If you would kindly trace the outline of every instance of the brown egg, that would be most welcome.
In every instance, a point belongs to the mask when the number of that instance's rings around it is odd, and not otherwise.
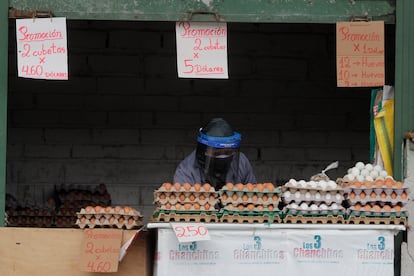
[[[359,203],[357,203],[354,205],[354,209],[356,210],[360,210],[362,207],[363,206]]]
[[[355,192],[351,191],[348,196],[350,199],[354,199],[356,195]]]
[[[388,196],[387,195],[384,191],[382,192],[381,192],[380,196],[383,200],[384,199]]]
[[[251,183],[247,183],[245,186],[248,191],[253,191],[254,189],[254,185]]]
[[[391,210],[391,206],[390,206],[386,204],[386,205],[383,206],[383,211],[388,212],[392,211]]]
[[[267,201],[268,199],[268,195],[267,194],[263,194],[262,199],[263,201]]]
[[[384,181],[385,186],[388,188],[392,188],[392,187],[394,184],[394,180],[391,178],[386,178]]]
[[[173,193],[172,192],[169,196],[170,201],[171,200],[175,200],[176,199],[176,195]]]
[[[251,203],[247,205],[247,209],[250,211],[253,211],[255,207],[254,204]]]
[[[373,190],[370,195],[371,198],[376,198],[377,195]]]
[[[116,206],[114,207],[114,211],[116,214],[120,213],[120,212],[122,208],[121,206]]]
[[[133,222],[135,222],[133,217],[129,217],[131,218],[128,218],[127,224],[131,225],[135,223]]]
[[[238,196],[235,192],[232,196],[232,200],[237,201],[238,197]]]
[[[397,194],[393,191],[391,194],[391,198],[394,199],[398,198],[397,197]]]
[[[227,184],[225,185],[227,189],[232,190],[234,188],[234,184],[230,182],[227,182],[229,183],[225,183]]]
[[[262,212],[264,209],[263,205],[257,205],[256,207],[259,212]]]
[[[204,209],[206,210],[210,210],[211,208],[211,206],[208,202],[204,204]]]
[[[80,223],[85,223],[86,222],[86,218],[87,217],[83,216],[79,219]]]
[[[180,203],[176,203],[175,205],[175,209],[178,210],[180,210],[182,206]]]
[[[211,185],[209,183],[205,183],[203,186],[204,191],[209,192],[211,189]]]
[[[371,211],[371,206],[368,204],[367,204],[363,207],[365,211]]]
[[[242,191],[244,189],[244,185],[241,183],[237,183],[235,186],[236,190]]]
[[[375,186],[378,188],[380,188],[384,185],[384,181],[380,179],[377,179],[375,182]]]
[[[404,190],[401,194],[401,198],[403,199],[407,199],[407,194]]]
[[[174,184],[174,188],[176,191],[180,191],[181,187],[181,184],[177,182],[175,183]]]
[[[256,187],[257,191],[262,192],[264,189],[264,185],[262,183],[258,183],[257,185],[256,183]]]
[[[165,199],[166,197],[165,193],[160,193],[159,196],[160,199]]]
[[[268,205],[268,207],[267,207],[269,211],[273,211],[274,210],[274,206],[272,205]]]
[[[179,200],[182,201],[183,201],[187,198],[186,197],[182,192],[179,196]]]
[[[170,191],[172,187],[172,184],[167,182],[165,182],[165,184],[164,182],[162,186],[168,191]]]
[[[185,191],[190,191],[191,187],[191,184],[187,182],[183,184],[183,187]]]
[[[120,216],[118,219],[118,223],[122,223],[120,224],[124,223],[125,219],[123,216]]]
[[[171,203],[167,202],[165,205],[165,209],[170,210],[171,208]]]
[[[364,181],[363,183],[363,187],[364,186],[367,188],[371,188],[373,184],[371,181]]]
[[[267,189],[269,191],[273,191],[275,187],[274,187],[273,183],[265,183],[263,184],[265,189]]]
[[[185,203],[184,205],[184,209],[187,210],[191,210],[192,206],[193,205],[189,203]]]
[[[277,194],[273,194],[272,199],[274,201],[278,201],[279,200],[279,196]]]
[[[365,192],[362,191],[359,195],[360,198],[363,199],[367,196],[366,195]]]
[[[193,204],[194,209],[196,210],[200,210],[200,204],[196,202],[196,203]]]
[[[209,200],[214,201],[212,200],[216,200],[216,196],[214,194],[210,194],[209,196]]]
[[[393,207],[394,211],[397,212],[401,211],[401,206],[397,205],[396,205],[394,206]]]
[[[133,209],[129,206],[125,206],[123,209],[124,210],[124,214],[129,214],[132,210]]]
[[[253,194],[252,197],[252,201],[254,202],[258,201],[258,197],[257,194]]]
[[[353,184],[356,188],[361,188],[362,185],[361,182],[357,181],[354,181]]]
[[[380,212],[381,211],[381,207],[379,205],[375,204],[373,207],[373,210],[376,212]]]
[[[194,194],[192,192],[189,196],[189,200],[191,201],[195,201],[195,197],[196,198]]]
[[[201,190],[201,184],[199,183],[195,183],[194,186],[193,185],[195,191],[198,192]]]
[[[247,194],[243,194],[242,197],[242,201],[247,202],[249,197],[248,196]]]
[[[403,187],[403,183],[400,181],[396,181],[394,184],[396,188],[402,188]]]
[[[225,201],[228,199],[228,195],[225,193],[224,193],[221,195],[221,199]]]
[[[116,223],[115,222],[115,217],[113,216],[112,215],[109,219],[109,223],[112,224]]]
[[[94,207],[90,206],[86,206],[85,208],[85,212],[88,214],[89,214],[93,211],[91,210],[94,210]]]
[[[206,196],[204,194],[200,194],[199,196],[199,200],[203,200],[202,201],[206,199]]]
[[[243,211],[245,207],[244,206],[243,204],[239,204],[237,207],[239,211]]]
[[[233,211],[234,209],[234,205],[230,203],[230,204],[227,205],[228,210]]]

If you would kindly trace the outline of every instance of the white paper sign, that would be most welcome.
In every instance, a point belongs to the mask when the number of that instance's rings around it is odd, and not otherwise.
[[[17,53],[18,65],[18,76],[24,78],[41,79],[68,80],[67,47],[66,18],[36,18],[34,19],[16,19],[16,26]]]
[[[227,27],[226,23],[197,22],[176,22],[177,59],[178,76],[182,78],[203,78],[228,79],[227,52]]]
[[[209,232],[205,224],[199,223],[171,223],[172,228],[177,238],[180,243],[185,242],[199,241],[206,240],[210,240],[210,237]]]

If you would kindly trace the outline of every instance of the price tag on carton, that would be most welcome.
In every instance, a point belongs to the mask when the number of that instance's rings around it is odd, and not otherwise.
[[[179,242],[189,242],[196,241],[209,240],[211,239],[209,233],[208,228],[204,225],[206,224],[198,223],[171,223],[171,225],[176,236]]]
[[[97,272],[117,272],[118,268],[118,262],[122,237],[122,230],[118,229],[85,229],[84,232],[80,256],[80,271]]]

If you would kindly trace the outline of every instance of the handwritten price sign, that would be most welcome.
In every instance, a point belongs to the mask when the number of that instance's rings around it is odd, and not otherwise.
[[[116,272],[118,269],[118,262],[122,237],[122,230],[118,229],[85,229],[82,244],[80,258],[80,271],[97,272]]]
[[[179,242],[188,242],[206,240],[210,240],[210,237],[209,232],[207,228],[204,224],[198,223],[171,223],[171,225]]]
[[[385,82],[384,41],[384,22],[380,21],[372,22],[338,22],[336,26],[337,58],[337,87],[368,87],[383,86]]]
[[[35,19],[16,19],[16,26],[17,51],[18,65],[18,76],[24,78],[41,79],[68,80],[67,51],[66,18],[37,18]]]
[[[227,52],[227,27],[226,23],[194,22],[176,22],[177,59],[178,76],[182,78],[205,78],[228,79]]]

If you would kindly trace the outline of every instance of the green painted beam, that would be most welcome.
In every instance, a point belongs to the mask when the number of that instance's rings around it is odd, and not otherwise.
[[[179,21],[183,20],[204,21],[249,22],[275,23],[279,22],[288,23],[334,23],[338,21],[349,21],[356,17],[366,17],[373,20],[382,20],[388,23],[394,23],[395,19],[394,15],[395,9],[394,1],[388,0],[253,0],[201,0],[197,1],[189,0],[81,0],[9,0],[9,7],[24,11],[36,10],[43,11],[51,11],[56,18],[61,16],[70,19],[101,20]]]
[[[396,14],[397,14],[396,31],[396,47],[395,70],[395,126],[394,139],[395,143],[394,158],[394,176],[400,180],[404,178],[403,169],[404,169],[402,144],[404,132],[414,129],[414,47],[414,33],[413,29],[414,23],[414,0],[398,0]]]
[[[6,179],[6,161],[7,139],[7,99],[8,87],[7,83],[8,73],[8,12],[7,14],[8,7],[6,1],[0,1],[0,71],[0,227],[4,226],[5,208]]]

